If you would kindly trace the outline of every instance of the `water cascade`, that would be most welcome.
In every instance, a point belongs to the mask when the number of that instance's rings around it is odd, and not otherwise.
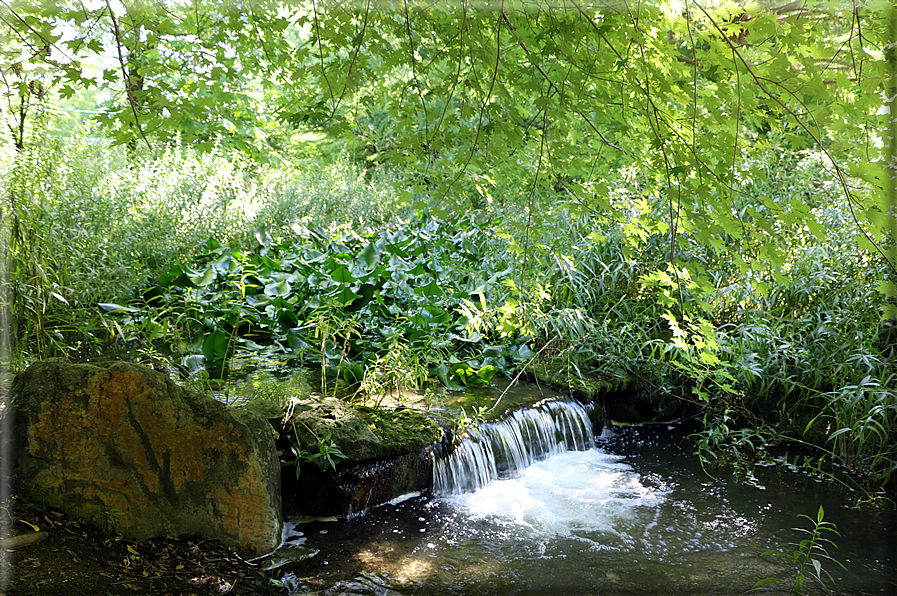
[[[594,428],[589,415],[593,406],[572,401],[546,400],[532,408],[516,410],[503,420],[485,423],[467,432],[468,436],[447,454],[438,454],[434,467],[434,493],[438,495],[452,495],[479,489],[500,478],[513,477],[536,462],[569,451],[583,451],[594,447]]]
[[[796,568],[786,559],[763,553],[791,548],[789,544],[806,536],[800,531],[824,504],[825,520],[837,524],[839,535],[830,535],[839,548],[828,551],[847,568],[823,559],[823,571],[832,573],[838,594],[897,594],[897,514],[887,507],[858,513],[844,506],[846,496],[837,485],[814,482],[797,473],[787,478],[780,470],[758,467],[750,485],[724,469],[715,477],[708,476],[694,454],[689,425],[658,425],[611,427],[595,437],[592,408],[568,401],[541,401],[540,387],[521,385],[531,398],[506,418],[483,424],[465,440],[437,455],[434,474],[435,494],[421,494],[342,520],[298,520],[284,537],[286,550],[295,562],[284,566],[281,580],[293,595],[350,593],[370,596],[396,594],[436,596],[530,594],[684,594],[704,596],[744,593],[764,577],[793,581]]]

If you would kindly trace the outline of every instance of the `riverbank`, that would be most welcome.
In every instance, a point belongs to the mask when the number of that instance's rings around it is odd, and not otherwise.
[[[140,542],[126,539],[103,530],[88,520],[67,518],[61,513],[38,504],[16,499],[12,528],[14,536],[38,532],[47,534],[43,541],[14,550],[0,550],[3,577],[10,578],[12,583],[0,583],[0,596],[57,596],[144,595],[199,596],[227,594],[232,596],[273,595],[282,593],[261,571],[259,566],[247,562],[217,540],[155,539]]]

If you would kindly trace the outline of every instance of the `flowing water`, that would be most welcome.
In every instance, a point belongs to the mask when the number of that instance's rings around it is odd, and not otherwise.
[[[484,426],[451,455],[436,462],[433,494],[415,495],[344,521],[293,521],[286,526],[284,550],[306,560],[283,567],[283,581],[291,593],[376,594],[741,594],[762,578],[794,579],[795,566],[763,552],[781,549],[806,537],[791,528],[811,526],[799,514],[813,516],[823,504],[826,520],[836,523],[841,536],[830,535],[839,548],[829,550],[847,569],[823,562],[834,578],[835,594],[897,594],[897,514],[892,510],[849,510],[849,496],[832,486],[780,468],[759,469],[751,484],[735,480],[727,470],[714,479],[701,469],[682,425],[614,427],[593,440],[588,410],[575,403],[548,400]]]

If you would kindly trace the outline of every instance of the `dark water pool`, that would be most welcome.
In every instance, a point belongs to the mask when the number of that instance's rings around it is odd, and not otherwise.
[[[534,464],[515,477],[500,480],[473,492],[450,496],[419,495],[395,504],[382,506],[354,519],[335,521],[303,521],[289,531],[295,553],[309,558],[283,567],[283,580],[293,593],[362,594],[741,594],[765,577],[778,577],[790,582],[770,585],[785,594],[797,567],[763,552],[772,549],[794,550],[786,545],[806,537],[793,527],[811,528],[801,514],[813,517],[822,504],[826,520],[836,523],[840,536],[828,535],[839,547],[828,551],[847,568],[823,561],[835,581],[826,585],[836,594],[897,594],[897,514],[891,509],[851,509],[851,496],[837,487],[777,468],[758,468],[752,485],[736,480],[728,470],[720,470],[717,478],[708,477],[692,453],[685,428],[664,425],[613,428],[598,438],[595,449],[563,453]]]

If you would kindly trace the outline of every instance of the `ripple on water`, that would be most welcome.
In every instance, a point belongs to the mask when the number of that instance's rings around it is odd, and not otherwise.
[[[502,479],[470,493],[436,498],[423,496],[373,511],[352,521],[327,523],[328,534],[320,535],[321,524],[298,526],[308,539],[306,546],[321,549],[316,568],[303,568],[308,577],[343,566],[321,593],[375,594],[397,589],[404,594],[531,594],[552,593],[653,594],[660,585],[668,593],[705,595],[743,593],[761,578],[794,576],[782,559],[761,554],[804,537],[790,529],[801,524],[796,515],[815,512],[820,494],[807,495],[788,487],[762,490],[726,479],[711,479],[690,465],[692,458],[656,440],[652,451],[640,451],[631,446],[625,457],[597,449],[562,453],[530,466],[513,478]],[[893,594],[897,584],[888,574],[895,557],[885,542],[894,514],[882,515],[873,526],[839,520],[838,557],[858,572],[847,575],[832,567],[840,589]],[[839,515],[838,506],[826,504],[826,517]],[[321,590],[321,584],[306,587]]]

